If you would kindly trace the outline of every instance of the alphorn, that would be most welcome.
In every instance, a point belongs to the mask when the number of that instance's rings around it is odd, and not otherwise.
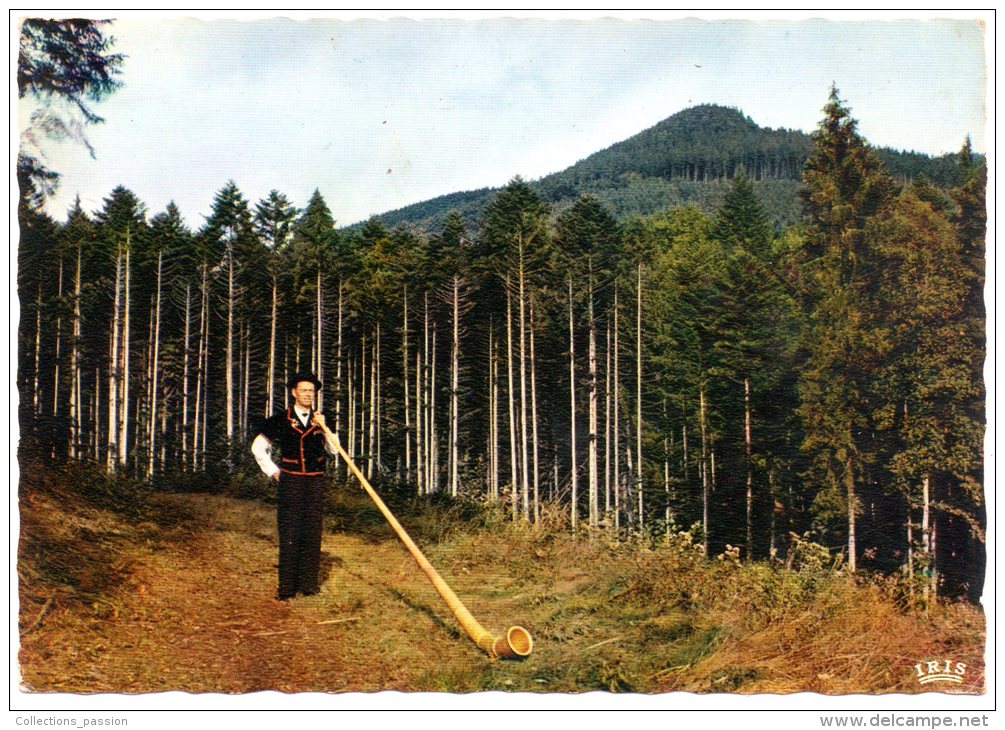
[[[372,487],[366,478],[343,448],[337,436],[325,425],[315,420],[314,424],[318,425],[366,491],[454,615],[469,637],[492,658],[513,659],[523,659],[531,654],[533,647],[532,637],[524,627],[514,625],[508,628],[503,636],[496,636],[484,628],[474,617],[415,544]]]

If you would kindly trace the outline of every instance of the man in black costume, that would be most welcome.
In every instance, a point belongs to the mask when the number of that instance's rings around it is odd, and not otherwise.
[[[298,594],[310,596],[319,593],[319,569],[324,495],[326,452],[333,453],[321,427],[325,424],[324,415],[314,410],[314,398],[323,385],[313,373],[297,373],[287,383],[295,402],[292,406],[266,420],[260,429],[250,449],[264,473],[278,484],[279,573],[277,599],[284,601]],[[280,464],[274,463],[270,451],[278,445],[280,452]]]

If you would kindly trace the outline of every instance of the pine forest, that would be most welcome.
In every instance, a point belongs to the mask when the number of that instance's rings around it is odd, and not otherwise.
[[[220,189],[204,227],[189,231],[174,205],[152,215],[129,189],[115,188],[100,211],[70,210],[61,224],[23,203],[18,285],[22,314],[19,341],[22,449],[39,449],[57,459],[89,460],[149,481],[192,477],[218,484],[253,471],[247,447],[260,420],[289,403],[283,384],[292,372],[313,370],[325,384],[320,401],[369,478],[411,485],[414,491],[507,502],[515,519],[537,521],[546,505],[566,510],[570,529],[651,535],[691,529],[711,554],[736,545],[745,557],[784,559],[792,536],[808,533],[845,554],[849,569],[897,570],[911,560],[938,591],[978,592],[983,571],[982,450],[984,407],[983,214],[984,170],[965,146],[959,156],[963,184],[947,189],[922,180],[898,187],[865,141],[834,92],[803,171],[804,222],[774,230],[748,176],[738,171],[719,209],[709,214],[687,206],[621,221],[588,194],[556,216],[526,182],[516,177],[494,197],[476,231],[454,214],[436,231],[387,226],[376,216],[353,232],[340,231],[319,192],[300,211],[279,190],[253,203],[230,181]]]

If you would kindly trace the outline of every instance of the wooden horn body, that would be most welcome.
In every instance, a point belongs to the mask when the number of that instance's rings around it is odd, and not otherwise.
[[[529,632],[521,626],[510,626],[502,636],[496,636],[484,628],[474,617],[415,544],[372,487],[366,478],[346,452],[337,437],[327,426],[316,422],[381,512],[404,545],[443,599],[470,638],[493,658],[522,659],[530,655],[533,648],[533,640]]]

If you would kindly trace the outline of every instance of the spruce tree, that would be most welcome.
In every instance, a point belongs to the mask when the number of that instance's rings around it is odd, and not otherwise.
[[[809,228],[807,272],[812,293],[811,329],[808,360],[802,374],[800,411],[806,431],[803,448],[811,457],[811,467],[806,476],[821,486],[816,501],[819,516],[824,519],[843,514],[846,519],[848,568],[854,573],[857,566],[856,519],[862,503],[856,492],[869,480],[869,465],[874,459],[868,393],[880,356],[875,338],[873,315],[863,303],[878,274],[876,258],[864,233],[867,223],[891,201],[892,183],[875,153],[857,133],[857,124],[833,87],[823,120],[813,136],[814,144],[804,169],[804,200]]]
[[[288,245],[291,237],[294,220],[299,212],[282,193],[272,190],[267,198],[255,205],[254,224],[257,235],[266,249],[264,253],[265,271],[270,302],[269,319],[269,341],[266,371],[266,391],[264,413],[266,418],[277,408],[277,395],[281,395],[286,387],[284,382],[277,383],[279,335],[279,319],[281,296],[289,286],[289,264],[292,256]]]
[[[589,525],[597,528],[600,520],[600,451],[599,416],[598,317],[603,317],[597,291],[613,278],[614,258],[618,251],[620,233],[618,225],[612,214],[593,196],[582,196],[572,207],[559,216],[556,225],[555,238],[566,262],[568,275],[579,282],[585,281],[585,288],[580,287],[580,306],[586,309],[587,337],[587,398],[588,402],[587,441],[587,485]]]
[[[59,173],[49,168],[45,161],[44,142],[46,138],[55,140],[70,139],[84,145],[93,157],[94,151],[84,133],[84,126],[104,121],[88,106],[115,91],[122,84],[114,78],[120,73],[124,55],[109,53],[114,40],[102,31],[108,20],[27,18],[21,22],[17,74],[19,99],[30,98],[35,105],[27,128],[21,131],[20,146],[17,161],[17,175],[23,199],[36,208],[40,207],[58,184]]]
[[[924,514],[921,545],[933,593],[938,591],[937,575],[943,568],[937,558],[937,525],[947,526],[954,519],[962,522],[978,542],[983,541],[983,530],[977,509],[983,501],[979,482],[973,478],[980,473],[983,424],[974,418],[968,405],[983,393],[979,382],[970,375],[974,349],[965,327],[968,286],[965,264],[955,232],[943,212],[908,190],[868,226],[867,235],[874,241],[883,264],[881,277],[871,299],[880,329],[877,339],[885,354],[873,388],[874,420],[878,430],[889,432],[890,453],[884,456],[897,485],[906,497],[908,516]]]
[[[315,189],[303,213],[294,225],[292,239],[297,304],[301,307],[301,322],[308,311],[313,323],[309,331],[303,333],[302,339],[310,344],[310,368],[323,382],[328,363],[325,358],[326,347],[327,311],[330,303],[326,298],[327,278],[333,270],[336,258],[337,238],[334,217],[319,190]],[[327,393],[319,393],[316,403],[320,409]]]
[[[529,459],[529,384],[535,375],[527,370],[534,365],[528,362],[529,305],[546,259],[549,240],[548,207],[525,181],[517,176],[496,197],[487,210],[481,226],[481,238],[486,266],[496,274],[498,283],[502,284],[501,297],[506,307],[507,352],[508,404],[509,410],[512,506],[514,519],[522,506],[523,518],[530,519],[531,481]]]
[[[99,237],[115,266],[111,302],[111,313],[106,315],[112,324],[109,354],[106,369],[108,380],[108,420],[106,467],[110,472],[126,466],[130,449],[129,433],[131,384],[134,378],[130,358],[133,343],[131,329],[133,317],[131,275],[131,262],[134,249],[141,248],[146,231],[145,207],[132,192],[119,185],[104,202],[104,208],[96,216],[99,223]]]
[[[762,205],[758,199],[752,182],[742,172],[735,176],[723,202],[716,214],[711,236],[733,249],[740,248],[755,256],[764,259],[769,255],[773,231],[770,223]]]
[[[755,549],[754,519],[755,501],[762,504],[768,501],[768,477],[772,453],[780,446],[777,433],[768,419],[772,402],[791,362],[796,330],[795,305],[774,268],[771,227],[750,182],[741,174],[735,178],[712,228],[712,236],[722,243],[725,260],[713,282],[712,319],[709,326],[717,373],[732,381],[731,394],[721,408],[730,414],[728,430],[738,443],[742,438],[743,465],[746,512],[746,558],[752,559]],[[743,399],[743,416],[737,406]]]
[[[662,376],[649,386],[649,393],[668,404],[663,430],[676,433],[681,450],[679,466],[671,476],[672,493],[668,495],[676,523],[688,525],[699,524],[703,550],[708,554],[712,537],[720,542],[727,523],[737,521],[713,506],[712,459],[717,434],[722,426],[717,400],[709,397],[718,387],[719,371],[716,365],[714,343],[715,297],[726,258],[723,244],[711,236],[713,222],[695,207],[674,209],[644,221],[632,238],[645,240],[636,248],[653,251],[650,306],[651,367]],[[687,448],[689,434],[692,446]]]
[[[203,233],[214,251],[223,290],[226,330],[224,343],[225,355],[224,429],[228,465],[232,463],[233,453],[238,446],[237,435],[244,425],[241,418],[241,389],[238,381],[241,358],[242,333],[251,311],[246,305],[244,275],[254,275],[257,270],[257,239],[254,234],[251,214],[248,203],[234,181],[229,181],[214,197],[211,215],[208,219]]]

